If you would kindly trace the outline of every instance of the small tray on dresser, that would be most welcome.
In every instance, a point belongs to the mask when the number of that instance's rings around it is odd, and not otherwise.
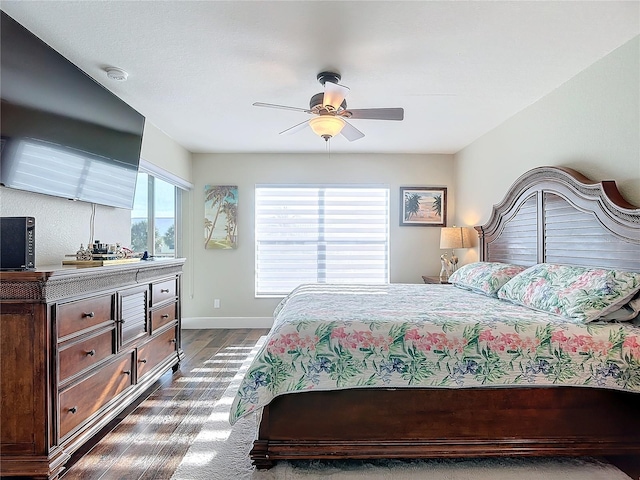
[[[63,260],[62,263],[64,265],[89,266],[101,266],[110,265],[125,264],[139,262],[141,258],[124,258],[122,259],[100,260],[99,259],[89,260]]]

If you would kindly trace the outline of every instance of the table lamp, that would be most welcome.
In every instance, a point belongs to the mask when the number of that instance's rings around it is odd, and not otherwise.
[[[454,249],[465,248],[471,247],[471,236],[469,228],[452,226],[454,227],[443,227],[441,230],[440,249],[451,249],[451,258],[447,261],[450,263],[450,267],[447,273],[448,275],[454,272],[457,268],[458,258],[455,254]]]

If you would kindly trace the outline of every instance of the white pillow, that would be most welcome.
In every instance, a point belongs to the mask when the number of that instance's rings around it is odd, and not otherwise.
[[[637,317],[640,312],[640,296],[636,295],[636,297],[625,305],[619,309],[611,312],[599,318],[601,320],[626,321],[632,321]]]

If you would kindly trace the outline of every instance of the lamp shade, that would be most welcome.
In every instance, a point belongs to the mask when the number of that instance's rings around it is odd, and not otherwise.
[[[340,133],[345,124],[344,119],[330,115],[321,115],[311,119],[308,124],[316,134],[326,139],[334,136]]]
[[[440,249],[450,249],[467,248],[471,247],[471,236],[469,228],[461,227],[457,227],[443,227],[441,230]]]

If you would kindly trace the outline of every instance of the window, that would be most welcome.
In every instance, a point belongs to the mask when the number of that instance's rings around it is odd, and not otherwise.
[[[138,174],[133,208],[131,212],[131,246],[135,252],[142,252],[147,251],[150,256],[161,257],[176,257],[180,219],[179,214],[182,189],[191,185],[162,171],[147,162],[142,161]]]
[[[371,187],[303,186],[257,186],[255,199],[256,205],[256,296],[280,296],[288,294],[295,287],[303,283],[387,283],[389,276],[388,260],[389,228],[389,188]]]

